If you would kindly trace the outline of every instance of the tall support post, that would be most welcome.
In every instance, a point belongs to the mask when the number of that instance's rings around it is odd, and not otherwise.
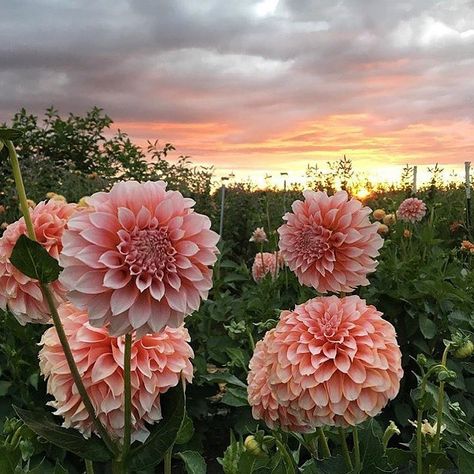
[[[220,216],[219,233],[220,237],[221,235],[221,240],[222,240],[224,221],[224,214],[225,194],[226,190],[225,181],[229,179],[227,177],[223,177],[222,179],[221,192],[221,203]]]
[[[412,194],[415,195],[416,195],[417,191],[417,165],[413,166],[413,177],[412,190]]]
[[[466,201],[466,225],[470,232],[471,224],[471,193],[470,172],[470,168],[471,162],[467,161],[465,163],[465,179]]]

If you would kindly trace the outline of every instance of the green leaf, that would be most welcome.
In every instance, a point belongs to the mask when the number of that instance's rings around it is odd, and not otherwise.
[[[18,239],[12,252],[10,259],[11,263],[20,271],[27,276],[43,283],[49,283],[57,280],[59,274],[62,269],[54,258],[37,242],[30,239],[26,235],[21,235]]]
[[[89,439],[84,438],[80,432],[74,429],[64,428],[58,425],[45,413],[32,412],[14,406],[14,409],[21,420],[34,432],[56,446],[63,448],[83,458],[99,462],[106,462],[113,458],[105,445],[99,438],[94,435]]]
[[[222,403],[231,406],[237,407],[248,406],[247,391],[241,388],[227,387],[224,395],[222,399]]]
[[[437,332],[437,328],[435,323],[426,317],[426,315],[423,315],[419,317],[419,326],[422,333],[424,337],[428,339],[432,339],[436,334]]]
[[[1,128],[0,126],[0,140],[10,140],[12,141],[17,139],[21,137],[22,136],[22,132],[20,130],[8,128]]]
[[[135,449],[132,450],[129,465],[132,471],[139,471],[149,469],[159,464],[168,450],[172,447],[175,442],[185,417],[185,399],[184,384],[180,382],[177,386],[160,396],[160,402],[162,410],[163,419],[151,429],[150,435],[147,441]]]
[[[195,451],[184,451],[177,453],[177,456],[184,462],[187,474],[206,474],[207,470],[205,461],[201,454]]]
[[[15,469],[20,460],[20,454],[19,450],[11,450],[4,446],[0,445],[0,472],[6,474],[13,474],[15,471]]]
[[[217,373],[203,375],[200,377],[208,382],[221,383],[226,383],[232,385],[238,386],[246,389],[247,388],[246,384],[236,377],[228,372],[215,372]]]
[[[175,444],[181,445],[186,443],[191,440],[195,432],[192,420],[186,413],[185,417],[179,431],[176,439]]]
[[[0,397],[7,395],[9,389],[12,384],[12,382],[10,381],[6,381],[2,380],[1,382],[0,380]]]
[[[321,460],[315,460],[314,463],[316,470],[314,471],[309,470],[308,473],[315,472],[321,474],[332,474],[347,473],[347,468],[343,456],[339,454],[330,458]]]
[[[472,474],[474,471],[474,455],[472,452],[468,451],[459,445],[457,446],[458,464],[459,474]]]
[[[453,467],[453,465],[445,453],[439,452],[430,452],[425,454],[425,458],[427,465],[431,466],[436,469],[449,469]]]

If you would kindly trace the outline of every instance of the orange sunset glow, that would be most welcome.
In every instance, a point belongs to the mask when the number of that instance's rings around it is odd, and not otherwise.
[[[221,3],[206,0],[202,2],[164,1],[158,10],[148,2],[100,2],[87,8],[51,2],[48,7],[26,12],[20,3],[11,2],[4,8],[8,26],[0,31],[0,82],[4,93],[0,99],[0,111],[5,119],[25,104],[38,115],[51,103],[62,112],[82,112],[97,104],[114,119],[114,128],[127,132],[134,142],[145,146],[148,139],[175,145],[177,154],[190,156],[194,163],[215,167],[217,176],[230,174],[262,184],[266,175],[272,175],[273,184],[282,184],[280,173],[288,171],[291,182],[303,182],[307,164],[324,168],[328,162],[346,156],[354,161],[355,169],[375,181],[396,181],[404,164],[418,165],[420,179],[426,178],[426,167],[439,163],[447,175],[462,177],[463,162],[472,160],[474,145],[473,101],[474,47],[474,7],[468,1],[412,2],[265,0]]]

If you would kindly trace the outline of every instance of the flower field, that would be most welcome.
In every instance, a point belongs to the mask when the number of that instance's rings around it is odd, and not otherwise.
[[[193,166],[186,157],[169,162],[173,146],[154,143],[142,151],[122,133],[104,139],[111,120],[96,108],[86,116],[63,118],[50,109],[43,124],[23,110],[13,118],[11,129],[0,129],[0,395],[0,473],[223,473],[227,474],[408,473],[474,472],[474,306],[473,239],[465,185],[440,182],[438,166],[432,169],[432,180],[412,193],[409,171],[398,185],[382,187],[365,182],[365,198],[357,198],[359,184],[346,157],[329,175],[309,171],[307,187],[255,189],[250,183],[231,183],[218,188],[212,170]]]

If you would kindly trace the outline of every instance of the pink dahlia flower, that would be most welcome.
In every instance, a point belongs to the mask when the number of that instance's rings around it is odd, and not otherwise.
[[[256,255],[252,267],[252,276],[255,282],[258,282],[264,278],[269,273],[273,278],[277,275],[278,271],[283,265],[281,258],[274,253],[262,252],[257,254]]]
[[[421,200],[417,198],[408,198],[403,201],[400,205],[396,213],[399,220],[414,223],[422,220],[426,213],[427,209],[425,203]]]
[[[111,337],[106,328],[94,328],[89,324],[87,313],[76,308],[71,303],[64,303],[58,309],[74,358],[88,394],[98,417],[111,435],[118,439],[123,439],[124,417],[124,384],[123,379],[124,337]],[[178,384],[183,377],[188,382],[192,381],[193,369],[190,360],[193,356],[193,351],[188,343],[190,339],[187,330],[182,326],[178,328],[166,327],[159,333],[147,335],[133,342],[131,356],[132,406],[132,439],[144,441],[149,433],[144,423],[153,424],[161,419],[160,395]],[[93,423],[88,414],[76,389],[55,328],[51,327],[44,333],[40,343],[42,347],[39,354],[41,372],[47,381],[47,390],[55,399],[49,404],[55,408],[54,414],[64,417],[64,427],[74,427],[88,437],[94,429]]]
[[[267,236],[263,227],[257,227],[253,232],[251,237],[248,241],[258,243],[263,243],[268,241]]]
[[[278,229],[280,237],[279,246],[284,259],[289,267],[297,276],[301,284],[313,287],[320,292],[350,292],[360,285],[368,285],[367,274],[375,270],[377,263],[374,258],[379,255],[379,250],[383,244],[383,240],[377,233],[378,223],[371,223],[368,217],[372,211],[369,207],[363,207],[362,203],[355,199],[349,199],[346,191],[341,191],[330,197],[324,192],[304,191],[305,201],[295,201],[292,206],[293,212],[284,216],[286,223]]]
[[[397,395],[403,372],[401,365],[401,355],[393,326],[382,318],[382,314],[357,296],[341,298],[331,296],[314,298],[296,307],[294,311],[284,311],[275,329],[269,332],[257,346],[251,361],[248,382],[249,401],[255,418],[264,420],[270,428],[280,426],[287,430],[307,432],[321,425],[345,426],[359,424],[367,418],[376,416],[390,400]]]
[[[63,240],[64,246],[60,261],[64,269],[59,279],[70,292],[68,296],[77,307],[88,310],[91,326],[100,327],[109,324],[110,335],[119,336],[136,329],[138,336],[159,331],[166,325],[176,327],[181,325],[185,316],[198,309],[201,299],[206,299],[212,284],[212,270],[208,267],[216,261],[218,235],[209,229],[211,224],[209,218],[193,211],[194,200],[183,197],[179,192],[166,190],[166,184],[162,182],[151,182],[141,183],[131,181],[115,184],[110,192],[98,192],[86,200],[89,206],[76,213],[71,219]]]
[[[24,326],[27,322],[46,323],[50,322],[50,313],[47,304],[44,300],[38,281],[30,278],[19,271],[10,262],[11,253],[20,235],[27,235],[26,225],[23,217],[17,221],[9,225],[0,239],[0,308],[4,310],[8,308],[20,323]],[[41,202],[30,211],[37,240],[49,253],[53,257],[57,259],[62,249],[62,237],[68,221],[75,208],[75,204],[69,204],[59,201],[51,200]],[[66,292],[60,283],[57,281],[51,284],[53,295],[58,303],[62,301]]]

